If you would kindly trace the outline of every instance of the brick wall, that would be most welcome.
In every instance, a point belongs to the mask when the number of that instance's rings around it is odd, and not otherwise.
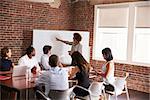
[[[52,8],[47,4],[33,3],[14,0],[0,0],[0,50],[3,46],[7,46],[11,48],[12,48],[12,60],[16,63],[21,55],[23,55],[26,48],[31,44],[32,44],[32,30],[35,29],[51,29],[58,30],[56,29],[71,30],[83,30],[88,31],[90,32],[90,36],[91,56],[92,54],[93,35],[94,15],[94,6],[90,5],[86,2],[80,2],[73,4],[68,4],[67,0],[60,0],[63,2],[62,3],[59,9],[56,9]],[[150,93],[150,91],[149,87],[150,87],[149,81],[150,65],[149,67],[130,65],[116,64],[115,75],[118,76],[122,76],[125,71],[130,72],[130,76],[128,80],[128,88],[133,89],[141,91]],[[91,59],[91,63],[95,68],[99,69],[103,62],[99,61],[92,60],[92,57]]]
[[[150,66],[139,66],[126,64],[122,64],[116,63],[115,66],[115,76],[123,76],[125,72],[129,72],[130,74],[129,78],[128,79],[128,88],[136,90],[145,92],[150,93]],[[73,22],[74,23],[73,26],[74,26],[73,28],[77,30],[85,30],[90,31],[90,38],[91,54],[92,56],[93,40],[93,33],[94,17],[94,6],[90,5],[86,2],[78,2],[73,5],[73,9],[74,13]],[[102,61],[98,61],[94,60],[91,59],[91,65],[97,69],[97,70],[101,69],[101,67],[103,63]],[[120,0],[116,0],[117,2]],[[97,80],[97,78],[94,79]],[[104,1],[103,3],[105,3]],[[111,3],[110,1],[109,3]],[[101,51],[100,52],[101,54]]]
[[[27,2],[16,0],[0,0],[0,50],[3,46],[7,46],[11,48],[12,50],[12,59],[16,64],[17,62],[19,57],[24,54],[25,49],[30,45],[32,44],[32,30],[35,29],[49,29],[54,30],[61,29],[66,30],[71,29],[72,23],[71,21],[72,17],[71,11],[70,6],[71,8],[70,4],[68,4],[67,0],[60,0],[62,1],[61,5],[59,9],[52,8],[47,4],[35,3]]]

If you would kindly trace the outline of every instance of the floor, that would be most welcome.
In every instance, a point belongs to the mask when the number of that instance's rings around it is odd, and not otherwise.
[[[129,90],[129,96],[130,100],[150,100],[150,94],[142,92],[131,90]],[[118,95],[118,100],[127,100],[126,95],[127,94],[123,94],[119,96]],[[111,100],[116,100],[113,98],[111,98]]]

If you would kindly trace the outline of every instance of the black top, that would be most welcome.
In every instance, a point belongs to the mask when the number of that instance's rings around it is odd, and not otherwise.
[[[1,59],[0,64],[0,71],[10,71],[10,70],[13,66],[12,65],[12,61],[8,59],[1,58],[0,61]]]
[[[78,81],[78,85],[83,87],[87,89],[89,88],[90,84],[89,77],[89,73],[85,71],[86,70],[81,68],[83,67],[79,66],[78,66],[80,70],[81,71],[76,73],[76,78]],[[82,97],[89,95],[89,92],[86,91],[80,88],[76,87],[73,89],[73,91],[76,95],[77,96],[84,96]]]
[[[80,66],[79,68],[80,70],[81,71],[76,73],[76,78],[78,81],[78,85],[84,87],[84,88],[88,88],[90,84],[89,77],[89,73],[87,72],[83,69],[82,70]]]

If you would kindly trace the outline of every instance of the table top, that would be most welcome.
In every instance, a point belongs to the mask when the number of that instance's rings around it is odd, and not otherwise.
[[[13,77],[9,79],[5,80],[1,80],[0,83],[0,85],[6,86],[10,88],[16,88],[14,89],[20,90],[27,89],[35,87],[35,85],[34,81],[28,81],[30,80],[25,77],[27,76],[21,76],[17,77]],[[35,79],[37,78],[34,78],[31,80]]]
[[[21,76],[16,76],[12,77],[9,79],[4,80],[0,80],[0,84],[1,86],[5,86],[10,88],[14,88],[18,90],[21,90],[33,88],[35,87],[35,81],[37,80],[38,76],[36,75],[31,77]],[[69,83],[75,83],[73,82],[77,83],[77,80],[68,80]],[[43,71],[44,72],[39,72],[41,73],[45,72]]]

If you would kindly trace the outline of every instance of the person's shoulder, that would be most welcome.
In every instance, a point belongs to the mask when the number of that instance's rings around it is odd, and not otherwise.
[[[68,73],[68,68],[61,67],[61,69],[59,66],[59,71],[63,73]]]
[[[80,42],[76,45],[81,46],[82,46],[82,44]]]
[[[4,62],[12,62],[10,59],[6,59],[2,58],[1,61]]]
[[[43,71],[41,74],[41,76],[46,77],[48,76],[49,77],[51,73],[48,69],[47,71]]]
[[[112,60],[107,62],[109,63],[107,64],[111,65],[114,65],[114,61]]]
[[[68,71],[69,70],[68,67],[62,67],[61,69],[65,71]]]
[[[41,59],[46,59],[50,57],[46,54],[43,54],[41,57]]]
[[[26,53],[25,55],[21,56],[20,59],[26,59],[27,57]]]
[[[33,61],[37,61],[37,59],[34,55],[32,58]]]
[[[115,63],[114,62],[113,60],[111,60],[107,62],[111,63]]]
[[[8,59],[6,60],[12,63],[12,60],[10,59]]]

